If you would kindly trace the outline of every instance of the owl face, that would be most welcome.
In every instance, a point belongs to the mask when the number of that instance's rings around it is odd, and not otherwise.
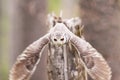
[[[53,33],[51,37],[51,40],[54,45],[61,46],[65,44],[67,40],[65,36],[65,33],[59,32],[61,31],[57,31]]]

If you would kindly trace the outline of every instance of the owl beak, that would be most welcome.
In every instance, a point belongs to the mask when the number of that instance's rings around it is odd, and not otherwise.
[[[58,45],[57,43],[58,47],[60,47],[64,44],[58,43]]]

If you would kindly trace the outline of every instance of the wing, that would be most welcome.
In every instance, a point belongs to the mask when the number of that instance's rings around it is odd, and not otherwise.
[[[40,60],[41,54],[41,52],[43,48],[49,41],[49,34],[46,35],[42,37],[36,41],[34,42],[25,49],[21,55],[19,55],[17,59],[10,72],[9,76],[9,80],[29,80],[29,79],[35,70],[37,65]]]
[[[88,73],[93,80],[110,80],[111,78],[111,70],[109,66],[105,60],[99,52],[96,52],[98,51],[89,44],[89,43],[82,39],[74,35],[73,34],[70,40],[74,47],[77,49],[78,53],[80,53],[81,58],[82,56],[83,62]]]

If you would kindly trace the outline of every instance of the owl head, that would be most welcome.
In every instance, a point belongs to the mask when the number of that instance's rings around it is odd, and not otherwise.
[[[65,44],[66,44],[67,41],[66,34],[60,31],[54,31],[56,32],[52,33],[51,37],[51,41],[54,45],[61,46]]]

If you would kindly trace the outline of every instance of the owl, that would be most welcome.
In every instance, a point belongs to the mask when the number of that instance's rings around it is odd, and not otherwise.
[[[10,72],[9,76],[9,80],[29,80],[31,76],[34,72],[37,66],[37,65],[41,58],[42,51],[46,45],[50,43],[55,46],[60,47],[70,43],[76,50],[78,54],[77,59],[81,58],[82,66],[83,64],[84,68],[89,76],[94,80],[111,80],[111,70],[105,59],[103,57],[95,48],[93,48],[91,44],[85,40],[79,37],[72,33],[64,23],[61,22],[59,23],[60,22],[56,23],[54,27],[52,27],[50,31],[47,34],[40,38],[36,41],[31,44],[23,51],[21,55],[19,55],[17,59]],[[72,71],[70,75],[73,73],[73,76],[78,75],[76,71]],[[65,73],[67,72],[66,69],[68,69],[69,68],[65,68]],[[72,79],[75,80],[80,80],[78,79]],[[65,49],[64,52],[66,51]],[[57,47],[56,49],[58,49]]]

